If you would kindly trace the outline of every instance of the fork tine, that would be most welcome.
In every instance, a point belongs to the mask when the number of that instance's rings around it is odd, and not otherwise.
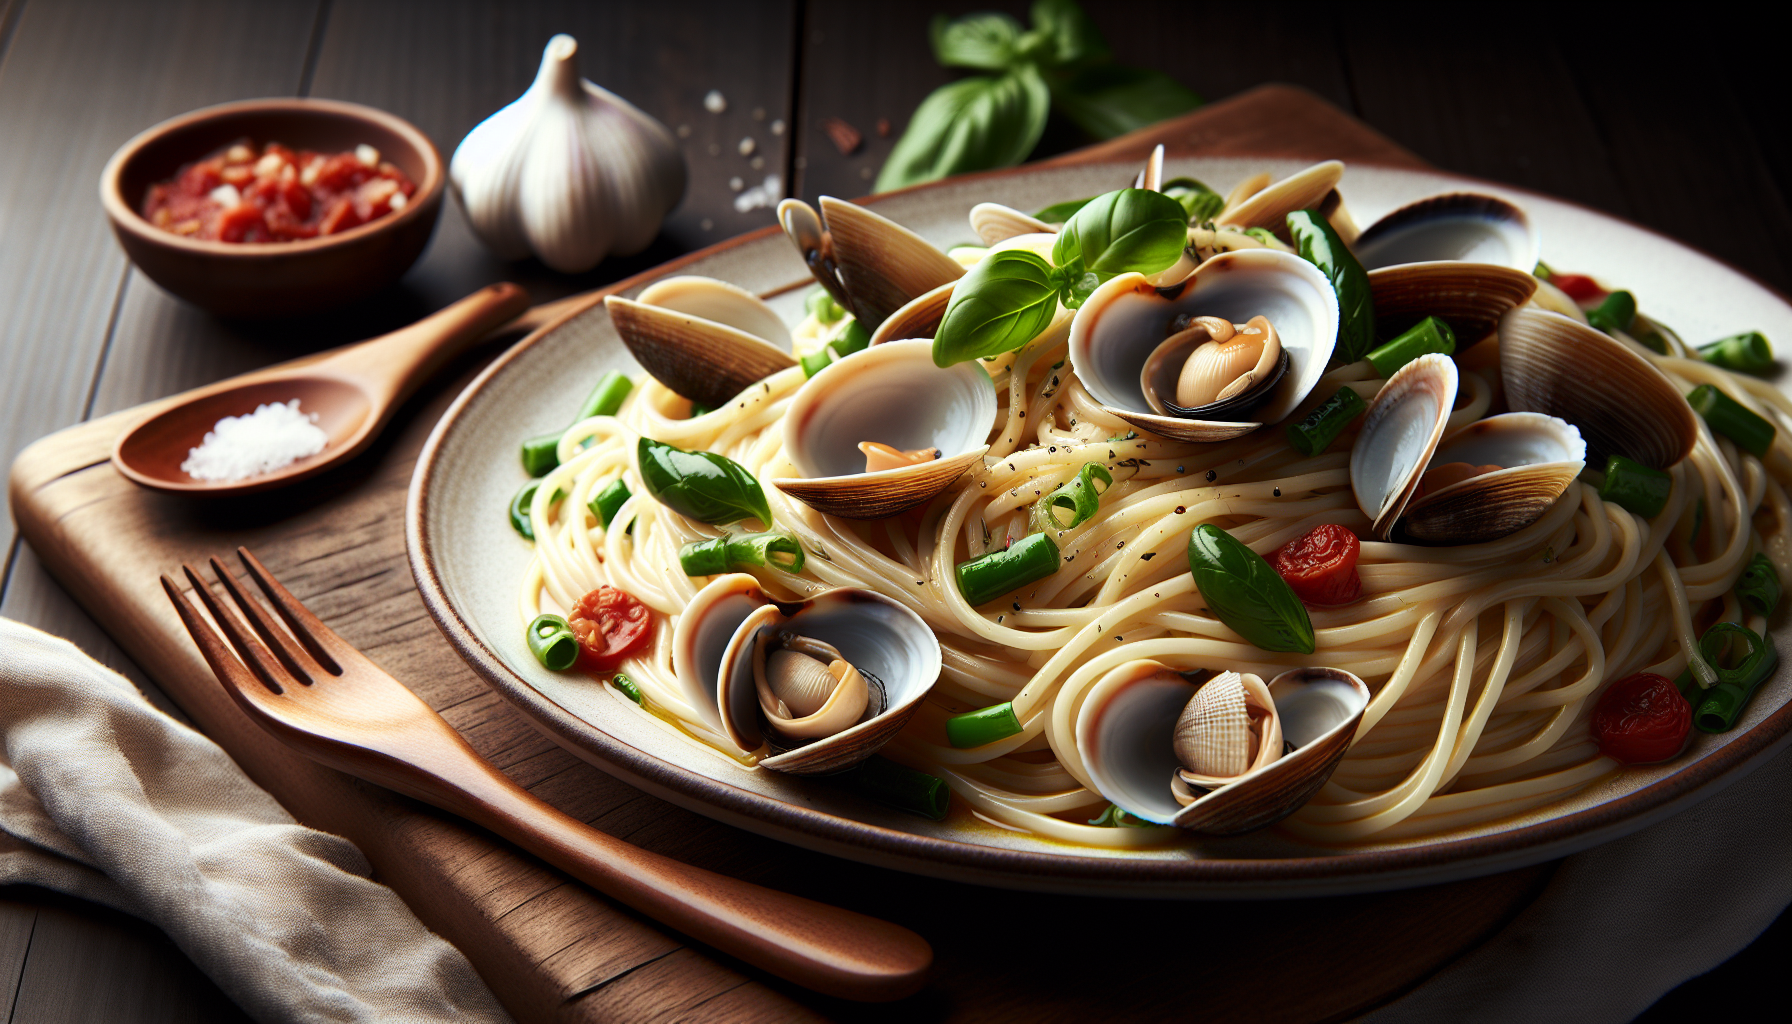
[[[311,673],[304,664],[305,659],[299,648],[285,632],[274,625],[272,619],[262,606],[244,591],[224,564],[217,557],[210,557],[209,563],[214,573],[255,632],[285,667],[291,675],[304,685],[312,685]]]
[[[328,642],[347,647],[328,626],[321,621],[278,581],[246,547],[238,547],[237,552],[249,574],[306,650],[330,674],[338,676],[343,675],[343,669],[324,646]]]
[[[247,687],[266,684],[249,672],[230,652],[224,642],[188,599],[182,595],[177,584],[165,572],[160,578],[165,591],[186,628],[214,673],[231,690],[244,694]],[[273,692],[282,692],[278,687]]]
[[[236,616],[225,609],[211,592],[209,587],[191,566],[183,563],[182,569],[192,586],[193,590],[224,634],[240,658],[271,692],[278,694],[283,693],[282,673],[264,648],[247,633]]]

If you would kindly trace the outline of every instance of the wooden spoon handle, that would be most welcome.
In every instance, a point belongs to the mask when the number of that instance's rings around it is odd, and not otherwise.
[[[515,283],[501,282],[481,289],[423,319],[401,329],[348,348],[313,366],[314,370],[326,369],[357,381],[383,399],[389,408],[401,402],[420,384],[474,342],[529,308],[528,293]]]
[[[932,960],[932,949],[920,935],[889,922],[711,872],[642,849],[591,827],[546,804],[492,768],[475,793],[460,787],[470,800],[466,806],[451,809],[505,837],[603,893],[687,935],[778,976],[825,994],[861,1001],[890,1001],[912,994],[922,985]]]

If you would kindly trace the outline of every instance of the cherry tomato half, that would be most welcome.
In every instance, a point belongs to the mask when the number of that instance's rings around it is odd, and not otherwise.
[[[1667,678],[1653,673],[1639,673],[1614,682],[1597,701],[1591,722],[1592,734],[1604,754],[1626,764],[1652,763],[1672,759],[1682,751],[1691,731],[1692,707]]]
[[[581,648],[580,666],[590,671],[602,673],[614,671],[628,657],[644,648],[651,638],[653,624],[652,613],[641,601],[625,591],[604,585],[582,597],[568,617],[568,623]]]
[[[1554,274],[1548,279],[1550,283],[1578,302],[1585,302],[1599,299],[1608,293],[1592,278],[1584,275],[1572,274]]]
[[[1279,549],[1270,559],[1271,564],[1304,603],[1311,605],[1341,605],[1353,602],[1361,596],[1361,581],[1356,568],[1360,552],[1360,541],[1349,529],[1335,524],[1324,524]]]

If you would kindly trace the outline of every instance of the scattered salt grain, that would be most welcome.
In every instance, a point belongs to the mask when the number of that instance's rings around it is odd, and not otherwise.
[[[763,184],[746,189],[734,198],[734,206],[737,212],[746,212],[756,209],[775,206],[784,198],[782,178],[776,174],[766,175]]]
[[[730,178],[728,184],[729,188],[735,192],[741,192],[745,187],[745,183],[740,177],[736,176]]]
[[[710,90],[703,99],[703,104],[706,110],[713,114],[723,113],[727,108],[727,102],[720,90]]]
[[[356,146],[355,155],[357,162],[367,167],[376,167],[380,160],[380,151],[372,146],[364,143]]]
[[[321,452],[327,444],[327,435],[316,425],[318,414],[301,412],[296,398],[286,403],[262,404],[251,414],[220,419],[181,465],[181,470],[196,480],[233,482],[273,472],[301,459]]]
[[[775,136],[782,136],[786,130],[785,122],[781,119],[773,121],[770,126],[771,133]]]
[[[743,156],[750,156],[756,150],[756,141],[751,137],[743,137],[738,144],[738,152]]]
[[[765,165],[765,161],[763,156],[754,156],[749,162],[749,167],[754,170],[761,170]]]

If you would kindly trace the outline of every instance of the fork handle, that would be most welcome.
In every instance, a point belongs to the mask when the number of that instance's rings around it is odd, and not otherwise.
[[[645,850],[593,828],[538,799],[483,760],[480,774],[455,774],[450,793],[400,785],[411,794],[482,825],[601,892],[670,927],[766,971],[822,993],[862,1001],[887,1001],[905,997],[920,988],[933,957],[927,941],[909,929],[872,917],[704,870]]]

